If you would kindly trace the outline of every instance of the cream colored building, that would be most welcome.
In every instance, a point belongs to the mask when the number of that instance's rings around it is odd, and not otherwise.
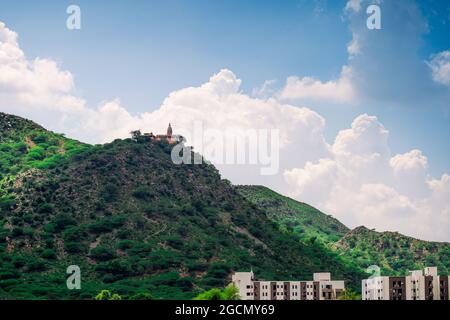
[[[449,276],[439,276],[438,271],[436,267],[428,267],[423,270],[418,270],[410,271],[409,275],[401,277],[395,276],[380,276],[368,279],[362,280],[362,299],[365,300],[450,300],[449,285]]]
[[[239,289],[239,293],[242,300],[333,300],[338,298],[345,290],[345,285],[344,281],[331,280],[331,273],[314,273],[312,281],[259,281],[255,280],[252,270],[251,272],[237,272],[232,275],[232,283]]]

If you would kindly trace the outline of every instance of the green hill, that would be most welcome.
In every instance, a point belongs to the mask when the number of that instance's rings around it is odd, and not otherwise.
[[[10,141],[17,141],[22,139],[28,134],[33,132],[48,133],[44,128],[29,120],[20,117],[7,114],[0,112],[0,142],[3,143]]]
[[[90,299],[102,289],[110,289],[128,298],[143,292],[149,292],[157,298],[191,298],[202,290],[227,285],[232,271],[253,269],[258,277],[270,279],[310,279],[313,272],[330,271],[335,278],[344,279],[357,290],[363,273],[314,238],[304,239],[269,218],[266,213],[244,198],[210,164],[194,165],[173,165],[170,156],[171,147],[163,142],[135,141],[131,139],[117,140],[112,143],[94,146],[83,144],[48,131],[22,118],[1,114],[0,121],[1,134],[0,147],[1,178],[0,183],[0,299]],[[82,274],[82,290],[68,290],[66,286],[66,267],[74,264],[80,266]]]
[[[48,131],[31,121],[15,116],[0,113],[0,184],[7,178],[12,179],[19,173],[32,168],[43,169],[50,168],[54,168],[58,166],[67,159],[76,154],[88,148],[89,146],[74,140],[66,138],[62,135]]]
[[[450,273],[450,244],[424,241],[405,236],[396,232],[378,232],[362,227],[358,227],[347,234],[340,240],[333,245],[337,252],[364,268],[374,264],[380,267],[383,274],[403,275],[409,270],[415,270],[422,269],[427,266],[438,266],[439,273],[447,275]]]
[[[311,206],[307,204],[299,202],[279,194],[263,186],[236,186],[237,191],[248,200],[267,213],[268,217],[282,225],[286,229],[298,235],[303,238],[316,238],[326,243],[337,241],[350,230],[336,219],[330,216],[325,214]]]
[[[238,186],[237,191],[262,210],[272,219],[288,230],[302,238],[318,238],[329,248],[337,253],[349,264],[353,264],[364,270],[371,265],[378,265],[384,275],[404,275],[410,270],[420,269],[426,266],[437,266],[441,274],[450,274],[450,244],[424,241],[405,236],[398,233],[390,232],[379,233],[363,227],[359,227],[351,231],[337,220],[308,205],[278,194],[268,188],[260,186]]]

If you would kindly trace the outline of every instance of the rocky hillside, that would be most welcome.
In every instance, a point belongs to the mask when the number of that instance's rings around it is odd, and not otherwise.
[[[395,232],[378,232],[362,227],[358,227],[348,233],[340,240],[332,246],[343,256],[352,260],[361,267],[365,267],[371,265],[378,265],[384,274],[404,275],[406,271],[411,270],[422,269],[427,266],[437,266],[441,274],[450,274],[450,244],[424,241],[405,236]]]
[[[93,146],[83,144],[48,131],[24,119],[2,114],[0,121],[2,135],[0,149],[0,298],[26,299],[66,299],[75,298],[90,299],[102,289],[109,289],[126,297],[149,292],[157,298],[190,298],[202,290],[227,285],[232,271],[253,269],[259,278],[276,279],[310,279],[313,272],[330,270],[336,278],[345,279],[357,289],[362,274],[359,268],[351,266],[337,254],[312,239],[305,240],[269,218],[266,212],[244,198],[210,165],[173,165],[170,156],[171,147],[164,142],[117,140],[110,144]],[[66,286],[66,267],[74,264],[80,266],[82,274],[82,290],[68,290]]]
[[[47,132],[44,128],[29,120],[19,117],[7,114],[0,112],[0,142],[2,143],[10,141],[17,141],[22,139],[26,135],[32,132],[39,132],[43,133]]]
[[[260,209],[265,211],[269,218],[281,224],[287,230],[294,233],[303,238],[316,238],[326,243],[337,241],[350,230],[344,225],[336,219],[331,216],[327,215],[307,204],[299,202],[279,194],[263,186],[236,186],[237,191]]]
[[[364,270],[371,265],[379,265],[384,275],[405,275],[409,270],[420,269],[426,266],[437,266],[441,274],[450,274],[450,244],[424,241],[405,236],[398,233],[388,232],[379,233],[361,226],[351,231],[337,220],[308,205],[278,194],[267,188],[260,186],[238,186],[237,191],[256,206],[267,213],[268,217],[279,224],[284,228],[304,239],[319,239],[325,246],[339,254],[343,260]]]
[[[31,121],[15,116],[0,113],[0,183],[3,183],[5,179],[14,179],[15,175],[32,168],[45,169],[54,168],[60,165],[66,160],[72,156],[90,147],[75,140],[65,138],[63,135],[53,133],[48,131]]]

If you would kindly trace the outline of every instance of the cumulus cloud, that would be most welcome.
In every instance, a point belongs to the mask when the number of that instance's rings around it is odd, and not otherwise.
[[[359,12],[361,9],[361,0],[350,0],[346,3],[345,10],[348,11]]]
[[[286,180],[292,187],[292,196],[315,205],[336,217],[350,226],[365,225],[382,230],[394,230],[417,237],[438,240],[449,240],[448,233],[450,229],[449,192],[449,179],[447,174],[439,180],[431,178],[428,173],[428,160],[420,150],[412,150],[404,154],[391,155],[388,142],[389,132],[375,117],[364,114],[355,119],[350,128],[340,131],[331,147],[332,157],[323,158],[314,163],[308,163],[303,167],[286,170],[284,174]]]
[[[317,163],[307,162],[303,168],[296,168],[285,171],[284,175],[287,182],[296,188],[291,189],[291,195],[297,198],[303,199],[307,199],[312,202],[317,203],[321,203],[326,200],[332,190],[334,180],[337,178],[338,169],[336,161],[326,158],[321,158]]]
[[[323,135],[325,124],[324,118],[315,112],[307,108],[301,108],[281,103],[274,98],[264,99],[254,98],[239,91],[241,81],[229,70],[224,69],[211,77],[208,82],[198,87],[191,87],[172,92],[164,101],[159,110],[141,115],[139,128],[151,128],[157,131],[165,130],[166,123],[171,122],[178,132],[192,132],[196,122],[200,121],[205,131],[209,129],[217,129],[228,134],[236,134],[249,130],[279,130],[281,164],[283,167],[300,163],[304,164],[311,157],[315,158],[328,154],[328,148]],[[235,182],[244,183],[261,183],[261,178],[258,172],[246,167],[219,165],[219,168],[225,176]],[[201,146],[195,141],[191,142],[196,150],[201,150]],[[296,147],[302,145],[303,152],[292,152]]]
[[[438,83],[448,86],[450,86],[450,49],[439,53],[433,57],[429,63],[432,73],[433,80]]]
[[[358,36],[357,34],[353,34],[352,39],[347,46],[347,51],[349,55],[350,59],[351,58],[356,55],[361,53],[361,50],[360,45],[358,40]]]
[[[69,72],[60,70],[56,62],[52,60],[37,58],[29,62],[18,44],[18,35],[6,27],[4,23],[0,22],[0,102],[2,106],[12,105],[29,106],[45,106],[54,110],[75,111],[81,109],[84,102],[68,94],[74,89],[73,75]]]
[[[288,78],[285,85],[277,95],[278,99],[290,101],[326,101],[342,103],[353,101],[356,97],[356,94],[350,79],[352,70],[348,67],[344,66],[339,79],[323,82],[312,77],[306,77],[300,78],[296,76],[292,76]]]
[[[276,83],[277,81],[273,79],[272,80],[268,80],[264,81],[262,85],[258,88],[253,89],[252,91],[252,95],[257,98],[266,99],[274,95],[276,91],[273,87]]]
[[[428,160],[426,156],[424,156],[420,150],[415,149],[403,154],[396,155],[390,159],[390,164],[395,181],[397,181],[397,189],[403,193],[409,196],[420,199],[429,195],[428,180],[429,177],[428,172]]]

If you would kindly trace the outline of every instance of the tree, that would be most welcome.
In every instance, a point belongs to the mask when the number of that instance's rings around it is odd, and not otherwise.
[[[194,300],[222,300],[221,298],[221,294],[222,294],[221,290],[217,288],[213,288],[200,294],[196,297],[195,296]]]
[[[230,283],[223,291],[224,300],[240,300],[239,291],[239,289],[235,286],[231,284]]]
[[[131,131],[131,134],[132,138],[135,142],[139,142],[140,139],[142,135],[140,130],[133,130],[135,131]]]
[[[121,296],[117,294],[113,294],[111,291],[107,290],[103,290],[93,299],[98,300],[122,300],[122,298]]]
[[[338,300],[361,300],[361,296],[354,291],[350,289],[346,289],[342,295],[338,297]]]
[[[154,298],[152,294],[144,292],[141,292],[134,295],[129,298],[131,300],[154,300]]]
[[[196,297],[195,296],[194,300],[240,300],[239,291],[237,287],[231,284],[222,290],[215,288],[211,289],[200,294]]]

